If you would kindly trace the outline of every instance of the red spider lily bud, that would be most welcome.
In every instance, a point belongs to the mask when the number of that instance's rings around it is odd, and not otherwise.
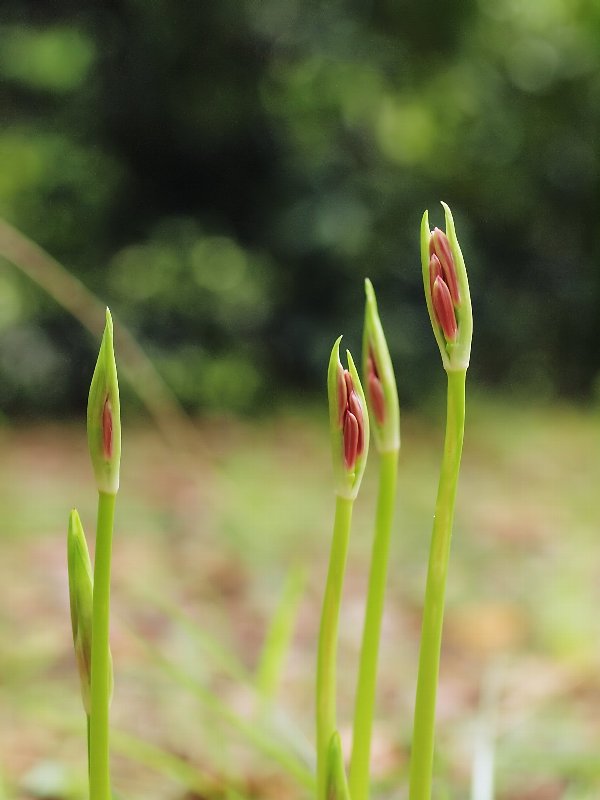
[[[91,658],[93,587],[92,569],[83,528],[77,511],[72,509],[69,519],[67,542],[67,557],[70,607],[73,641],[80,681],[82,700],[86,713],[89,714],[91,709]],[[109,684],[111,695],[113,682],[111,658],[109,666]]]
[[[442,328],[444,335],[447,341],[454,341],[458,331],[451,294],[448,287],[442,278],[438,276],[434,282],[432,294],[432,298],[433,306],[437,320]]]
[[[427,305],[431,320],[434,334],[439,347],[444,367],[447,371],[466,370],[469,364],[473,324],[471,304],[467,274],[461,250],[457,240],[453,219],[449,207],[443,202],[446,224],[446,234],[437,227],[432,232],[429,227],[428,211],[424,212],[421,228],[421,254],[424,286]]]
[[[348,353],[348,369],[344,370],[339,360],[339,349],[340,337],[335,344],[331,356],[328,375],[328,388],[333,456],[338,495],[352,499],[356,496],[364,470],[368,449],[369,423],[363,390],[350,353]]]
[[[89,450],[99,492],[115,495],[119,487],[119,479],[121,444],[120,408],[117,373],[113,345],[113,329],[111,314],[107,308],[106,317],[106,324],[99,353],[90,388],[87,413],[87,426]]]
[[[398,396],[393,368],[382,325],[379,317],[374,289],[368,278],[365,282],[366,301],[363,340],[363,377],[366,384],[373,431],[376,445],[380,452],[396,450],[400,447],[400,428]]]
[[[451,250],[449,241],[445,233],[436,227],[431,234],[429,247],[429,251],[431,256],[435,254],[442,268],[445,281],[448,286],[452,300],[457,305],[460,301],[460,296],[455,265]]]

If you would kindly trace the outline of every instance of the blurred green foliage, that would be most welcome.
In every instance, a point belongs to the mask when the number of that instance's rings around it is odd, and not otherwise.
[[[0,21],[0,214],[41,244],[99,294],[132,329],[188,409],[253,410],[292,392],[308,392],[321,385],[331,341],[343,330],[356,350],[362,318],[362,277],[373,278],[398,374],[402,402],[411,402],[427,389],[440,367],[421,296],[417,225],[425,206],[439,225],[438,199],[451,203],[470,273],[476,326],[473,366],[479,380],[542,395],[591,393],[597,385],[600,287],[598,205],[600,138],[600,6],[593,0],[453,0],[447,3],[338,0],[225,0],[215,3],[119,0],[98,4],[5,0]],[[4,262],[0,266],[0,407],[6,412],[66,412],[81,405],[93,363],[94,346],[64,312]]]

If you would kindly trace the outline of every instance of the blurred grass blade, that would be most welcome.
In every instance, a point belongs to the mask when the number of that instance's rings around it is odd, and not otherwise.
[[[0,219],[0,257],[11,263],[41,288],[95,336],[104,328],[106,304],[100,299],[62,265],[40,247],[4,220]],[[190,454],[196,449],[207,450],[205,443],[150,359],[127,328],[115,318],[114,322],[115,334],[119,340],[120,364],[123,374],[153,419],[164,438],[176,451]]]
[[[315,786],[315,778],[310,769],[299,761],[296,755],[279,745],[278,741],[268,734],[254,721],[248,721],[239,715],[215,694],[188,674],[180,667],[166,659],[160,650],[131,632],[164,672],[181,686],[189,691],[211,712],[224,720],[254,747],[279,765],[302,786],[312,790]]]
[[[189,789],[201,796],[217,796],[219,791],[225,789],[232,800],[246,800],[246,796],[239,791],[224,779],[217,778],[204,772],[189,762],[180,757],[166,751],[159,747],[121,730],[112,730],[111,735],[111,741],[113,749],[128,758],[159,773],[176,780]]]
[[[283,669],[290,646],[298,612],[299,604],[302,597],[306,581],[305,569],[297,567],[289,572],[284,587],[281,599],[267,632],[258,665],[256,677],[256,685],[264,707],[273,701],[280,686]]]
[[[498,676],[495,669],[490,669],[483,677],[481,691],[479,712],[474,731],[474,747],[471,782],[471,800],[494,800],[495,737],[495,712],[498,695]]]
[[[168,617],[170,621],[177,624],[196,642],[213,663],[217,667],[227,676],[240,683],[250,686],[254,683],[252,675],[235,654],[221,644],[217,639],[206,632],[185,612],[175,604],[165,598],[143,593],[137,599],[146,606],[151,605],[157,608]]]

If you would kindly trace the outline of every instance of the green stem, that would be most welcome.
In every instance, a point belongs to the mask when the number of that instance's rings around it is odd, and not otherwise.
[[[327,580],[322,610],[318,649],[316,699],[317,735],[317,800],[326,800],[327,784],[327,765],[330,740],[336,729],[336,663],[339,614],[347,554],[353,504],[353,500],[337,496],[336,507],[332,542]]]
[[[448,371],[447,418],[445,439],[431,543],[423,616],[411,759],[409,800],[430,800],[431,796],[436,698],[439,669],[446,581],[457,485],[463,442],[465,407],[465,387],[466,371]]]
[[[90,777],[90,715],[86,713],[86,725],[87,747],[87,753],[88,775],[88,784]]]
[[[353,741],[349,778],[349,787],[352,800],[367,800],[369,793],[369,770],[372,728],[376,689],[378,655],[387,577],[390,539],[394,513],[396,493],[398,450],[381,453],[375,531],[372,552],[369,581],[354,714]]]
[[[116,495],[99,492],[94,573],[92,640],[91,698],[90,741],[90,800],[110,800],[109,747],[109,672],[110,668],[109,643],[110,587],[112,538]]]

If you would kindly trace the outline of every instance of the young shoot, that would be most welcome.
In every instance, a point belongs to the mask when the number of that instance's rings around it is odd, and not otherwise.
[[[363,374],[367,391],[368,405],[375,446],[380,455],[379,468],[379,485],[374,535],[354,712],[353,739],[349,778],[349,789],[352,800],[367,800],[369,793],[369,771],[372,729],[376,692],[378,656],[389,558],[389,547],[395,507],[398,457],[400,442],[400,420],[398,396],[392,363],[378,312],[375,294],[371,281],[365,281],[366,301],[363,341]]]
[[[448,382],[446,431],[432,534],[423,614],[412,745],[409,800],[431,800],[435,715],[447,573],[457,485],[461,459],[464,429],[466,372],[469,362],[472,334],[472,312],[465,264],[456,236],[452,215],[448,206],[442,203],[445,211],[446,233],[436,228],[430,232],[427,211],[423,217],[421,232],[421,252],[425,295],[435,337],[439,347]]]
[[[347,351],[348,369],[343,369],[339,356],[340,337],[335,343],[331,355],[328,373],[328,390],[330,425],[336,496],[336,507],[328,573],[323,603],[318,648],[316,696],[317,770],[317,800],[330,800],[328,793],[332,786],[337,786],[335,796],[343,797],[345,778],[341,780],[339,770],[344,768],[337,737],[336,700],[336,666],[339,614],[347,554],[353,504],[359,490],[367,458],[369,441],[369,421],[366,402],[359,376],[350,353]]]

